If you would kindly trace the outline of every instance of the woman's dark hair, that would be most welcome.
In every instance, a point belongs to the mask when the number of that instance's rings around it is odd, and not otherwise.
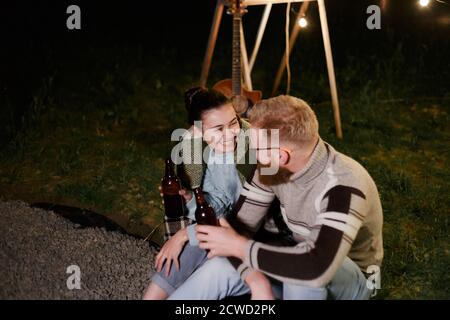
[[[206,111],[214,109],[219,107],[230,102],[230,100],[221,93],[213,89],[209,90],[203,87],[197,87],[189,89],[185,93],[185,104],[188,115],[188,120],[191,125],[196,121],[201,120],[202,113]]]

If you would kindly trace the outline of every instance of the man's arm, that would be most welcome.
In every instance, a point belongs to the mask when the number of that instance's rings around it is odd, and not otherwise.
[[[366,196],[361,190],[343,185],[339,185],[329,189],[322,199],[321,213],[318,215],[310,235],[306,241],[295,247],[279,247],[266,245],[255,241],[249,241],[244,261],[250,268],[259,270],[274,278],[284,282],[301,285],[308,285],[314,287],[322,287],[330,281],[348,253],[367,212]]]
[[[266,215],[271,204],[275,197],[274,193],[267,187],[262,185],[259,180],[259,170],[257,169],[254,173],[252,179],[250,179],[244,183],[242,192],[235,206],[231,215],[227,219],[231,226],[239,233],[251,239],[254,234],[258,230]],[[241,260],[235,257],[228,257],[229,261],[238,271],[242,279],[245,279],[247,275],[251,270],[248,265],[244,264]]]
[[[272,190],[268,187],[261,184],[259,180],[259,170],[255,170],[252,179],[244,183],[242,191],[237,203],[234,207],[232,213],[227,219],[234,229],[245,234],[246,236],[251,237],[256,233],[264,219],[275,196]]]

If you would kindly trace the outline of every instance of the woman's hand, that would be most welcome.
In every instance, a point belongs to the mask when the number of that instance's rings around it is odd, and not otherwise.
[[[188,202],[192,199],[193,195],[192,191],[185,189],[180,189],[179,194],[184,198],[186,202]],[[158,189],[160,193],[160,196],[163,197],[163,193],[162,192],[161,186],[159,186]]]
[[[192,199],[193,195],[192,191],[190,191],[186,189],[181,189],[179,192],[179,193],[185,200],[185,202],[189,202]]]
[[[178,272],[179,270],[179,262],[178,258],[186,242],[188,241],[187,231],[185,228],[180,230],[164,244],[160,251],[157,255],[155,261],[155,267],[157,272],[161,271],[164,264],[166,269],[165,273],[167,278],[169,275],[171,266],[173,261]]]

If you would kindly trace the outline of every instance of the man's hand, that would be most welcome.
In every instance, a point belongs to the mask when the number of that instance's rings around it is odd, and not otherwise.
[[[175,264],[177,271],[179,271],[179,262],[178,258],[184,246],[188,239],[187,233],[186,229],[181,229],[172,237],[167,241],[165,243],[156,257],[155,262],[155,267],[157,272],[160,272],[165,262],[166,262],[166,269],[165,273],[167,278],[169,276],[172,260]]]
[[[248,239],[238,234],[228,223],[223,217],[220,221],[220,227],[201,225],[196,225],[197,237],[200,243],[198,247],[209,250],[208,259],[217,256],[225,256],[223,257],[233,256],[243,260],[245,259],[245,251]]]

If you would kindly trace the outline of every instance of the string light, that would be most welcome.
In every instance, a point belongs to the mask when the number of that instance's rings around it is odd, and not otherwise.
[[[421,7],[425,7],[428,6],[430,1],[428,0],[419,0],[419,3]]]
[[[305,17],[301,17],[298,21],[298,23],[301,28],[305,28],[308,24],[308,23]]]

